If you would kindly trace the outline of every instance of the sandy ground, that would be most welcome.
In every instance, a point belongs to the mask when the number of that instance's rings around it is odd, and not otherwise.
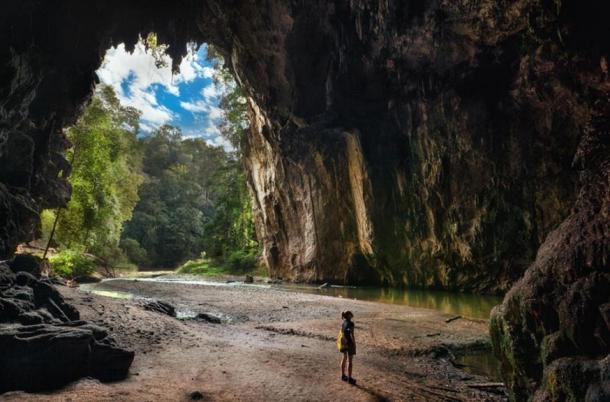
[[[104,284],[105,288],[131,292],[171,303],[181,311],[203,312],[220,315],[225,322],[216,324],[195,320],[181,320],[143,309],[137,300],[121,300],[91,294],[65,287],[59,289],[70,302],[77,306],[83,318],[109,327],[118,341],[137,353],[129,375],[125,381],[104,384],[92,379],[83,379],[55,392],[42,394],[10,393],[0,396],[3,401],[190,401],[192,392],[199,391],[205,400],[238,401],[503,401],[504,396],[474,389],[468,385],[487,382],[487,378],[469,374],[452,366],[442,347],[454,349],[467,348],[487,341],[487,323],[460,319],[446,324],[447,315],[431,310],[251,287],[223,287],[131,281],[116,281]],[[340,356],[334,343],[340,326],[340,311],[348,309],[354,312],[358,353],[354,359],[357,387],[340,381]]]

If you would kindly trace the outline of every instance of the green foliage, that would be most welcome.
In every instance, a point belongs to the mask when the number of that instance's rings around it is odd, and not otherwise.
[[[122,239],[133,239],[145,252],[152,267],[172,267],[199,256],[203,250],[211,257],[221,263],[234,250],[258,251],[258,244],[255,239],[251,203],[241,162],[221,148],[207,145],[203,139],[182,139],[180,129],[169,126],[164,126],[141,141],[144,151],[144,160],[143,164],[146,180],[140,191],[140,201],[135,208],[132,219],[126,224]],[[127,243],[123,250],[135,249],[134,244]],[[142,265],[137,256],[131,260]]]
[[[252,271],[256,268],[258,259],[258,255],[251,252],[246,251],[242,250],[237,250],[228,255],[226,262],[226,266],[229,267],[232,272],[239,273],[243,273]]]
[[[149,54],[151,54],[155,61],[156,68],[163,68],[168,66],[168,62],[167,51],[170,45],[163,44],[159,44],[157,34],[151,31],[144,40],[140,39],[144,44]]]
[[[87,256],[80,250],[65,249],[53,256],[49,259],[51,266],[55,273],[65,278],[70,279],[85,277],[90,276],[95,270],[95,264],[92,258]]]
[[[178,269],[179,273],[199,275],[206,276],[218,276],[223,275],[228,273],[225,267],[220,266],[212,264],[210,260],[206,259],[198,259],[196,260],[190,260],[188,261]]]
[[[128,259],[130,261],[139,266],[145,266],[149,264],[149,259],[147,251],[139,244],[137,240],[130,238],[126,238],[121,240],[120,247],[123,251]]]
[[[217,196],[214,192],[214,180],[217,170],[222,168],[227,162],[228,155],[220,148],[209,146],[201,139],[182,139],[180,129],[169,126],[163,126],[141,141],[144,152],[144,160],[143,164],[146,180],[140,191],[141,201],[137,204],[132,218],[126,225],[122,239],[133,239],[144,249],[152,267],[173,267],[188,259],[196,257],[204,250],[203,241],[206,223],[213,213]]]
[[[224,118],[220,128],[222,134],[235,147],[233,152],[209,145],[202,139],[184,139],[179,128],[167,125],[160,127],[145,138],[138,138],[140,111],[122,106],[111,87],[101,86],[75,126],[66,131],[72,147],[66,155],[73,165],[69,180],[73,189],[72,197],[66,209],[60,210],[55,240],[65,250],[77,249],[96,256],[96,262],[110,274],[116,266],[126,266],[128,261],[143,266],[171,268],[207,252],[215,266],[237,272],[248,270],[256,266],[259,247],[255,237],[251,202],[242,162],[241,144],[248,122],[246,98],[219,57],[210,49],[216,70],[215,82],[225,89],[221,104]],[[164,61],[166,47],[159,45],[156,35],[152,34],[143,42],[160,63]],[[43,215],[43,232],[49,233],[55,214],[46,211]]]
[[[179,128],[166,125],[161,127],[141,142],[144,152],[143,169],[147,177],[140,193],[141,200],[136,207],[133,217],[128,223],[123,234],[124,239],[133,239],[145,252],[152,266],[163,267],[173,267],[186,260],[195,258],[204,250],[217,265],[222,265],[235,251],[242,251],[242,258],[235,257],[231,260],[233,265],[241,269],[257,264],[245,255],[258,255],[259,247],[255,237],[251,200],[247,186],[242,160],[241,144],[248,124],[247,103],[241,89],[235,82],[219,56],[213,48],[209,48],[209,55],[215,67],[215,82],[226,90],[219,106],[224,110],[224,118],[220,128],[222,135],[232,144],[234,151],[229,153],[219,147],[208,146],[203,139],[183,139]],[[131,254],[136,249],[134,244],[129,244]],[[135,256],[134,263],[140,257]]]
[[[72,145],[67,154],[67,158],[71,161],[72,169],[69,179],[72,186],[72,197],[66,209],[60,210],[55,240],[63,249],[79,249],[95,255],[108,266],[112,265],[124,260],[118,245],[124,222],[131,218],[132,212],[138,200],[138,190],[143,180],[141,172],[141,153],[137,137],[140,113],[136,109],[122,106],[111,87],[101,86],[82,116],[74,126],[67,130],[67,136]],[[43,232],[50,230],[51,214],[46,212],[43,215]]]
[[[222,264],[204,257],[199,259],[189,260],[178,269],[179,274],[180,273],[208,276],[236,275],[241,274],[250,274],[265,275],[265,272],[257,272],[258,264],[258,255],[251,252],[240,250],[236,250],[228,256],[224,264]]]
[[[243,90],[235,81],[223,58],[217,50],[212,46],[208,46],[208,59],[214,67],[215,72],[214,79],[217,85],[221,85],[225,90],[220,102],[220,107],[224,112],[224,120],[219,128],[223,137],[227,139],[235,150],[236,156],[241,157],[242,153],[242,142],[247,130],[249,126],[248,107],[246,96]]]
[[[41,236],[40,240],[45,244],[49,241],[50,233],[51,233],[53,224],[55,220],[55,215],[56,217],[55,211],[51,210],[43,210],[40,215],[41,223]]]

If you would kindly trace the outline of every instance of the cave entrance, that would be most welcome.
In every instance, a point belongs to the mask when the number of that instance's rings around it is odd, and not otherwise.
[[[41,237],[34,246],[48,254],[51,270],[69,280],[82,281],[92,276],[114,277],[140,270],[173,271],[206,275],[224,273],[248,275],[258,268],[259,247],[254,234],[253,215],[242,162],[241,140],[248,126],[246,99],[218,52],[211,45],[190,43],[176,71],[166,45],[159,43],[154,32],[138,40],[133,50],[128,50],[124,43],[109,48],[97,73],[99,80],[91,100],[76,124],[65,131],[71,146],[67,151],[67,158],[72,167],[68,180],[72,187],[72,196],[67,207],[43,211]]]

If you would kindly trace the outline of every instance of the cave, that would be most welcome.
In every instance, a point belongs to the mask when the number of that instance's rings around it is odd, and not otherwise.
[[[155,31],[178,67],[188,43],[212,43],[220,50],[247,96],[253,119],[245,147],[248,182],[253,192],[257,234],[264,247],[264,258],[272,276],[294,281],[385,285],[505,294],[504,302],[494,310],[490,325],[493,348],[502,363],[503,377],[513,400],[607,400],[610,396],[610,275],[608,259],[610,242],[610,82],[608,78],[609,33],[603,5],[596,2],[521,0],[511,2],[410,0],[330,2],[212,0],[87,2],[26,0],[6,2],[0,13],[0,114],[0,256],[0,288],[6,297],[15,283],[43,289],[56,306],[60,302],[49,286],[23,274],[13,275],[6,266],[18,244],[31,238],[38,228],[40,210],[66,204],[71,190],[62,172],[69,171],[63,129],[76,121],[96,85],[96,72],[108,47],[121,43],[132,49],[141,34]],[[83,329],[99,346],[125,358],[125,350],[101,341],[103,329]],[[12,322],[7,301],[0,305],[0,322]],[[14,328],[0,334],[0,348],[11,344]],[[71,371],[61,381],[86,375]],[[77,331],[58,325],[52,331]]]

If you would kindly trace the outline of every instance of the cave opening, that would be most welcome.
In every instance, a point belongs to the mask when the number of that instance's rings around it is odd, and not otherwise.
[[[96,72],[99,81],[89,102],[75,124],[64,131],[69,145],[65,155],[71,166],[59,175],[71,185],[71,197],[66,206],[41,211],[41,234],[31,241],[18,246],[18,253],[29,253],[49,262],[50,271],[68,280],[81,282],[98,277],[117,277],[144,270],[167,271],[204,275],[219,274],[248,275],[264,272],[254,228],[251,199],[245,176],[242,145],[249,126],[247,100],[219,52],[207,44],[190,43],[177,68],[168,52],[169,46],[158,42],[157,33],[151,33],[139,39],[130,52],[122,42],[110,48]]]

